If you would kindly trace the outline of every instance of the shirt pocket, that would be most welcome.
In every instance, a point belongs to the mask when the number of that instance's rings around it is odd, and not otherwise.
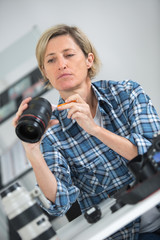
[[[111,181],[107,169],[107,165],[102,163],[99,159],[94,159],[93,161],[83,166],[79,166],[79,167],[72,166],[71,168],[74,178],[74,182],[76,186],[81,190],[79,191],[84,191],[92,195],[97,194],[105,190],[110,185]]]

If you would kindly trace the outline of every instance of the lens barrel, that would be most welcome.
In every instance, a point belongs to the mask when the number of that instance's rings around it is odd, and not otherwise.
[[[44,133],[45,130],[51,117],[52,112],[52,108],[50,103],[45,99],[41,97],[38,97],[33,99],[29,102],[28,107],[22,114],[19,120],[15,130],[17,135],[22,141],[31,143],[35,143],[39,141]]]
[[[14,229],[19,235],[21,239],[26,240],[58,240],[57,235],[50,222],[49,221],[48,217],[44,213],[33,197],[33,195],[30,191],[30,193],[23,187],[17,182],[15,182],[10,186],[2,191],[0,195],[2,199],[2,203],[7,216],[10,222]]]

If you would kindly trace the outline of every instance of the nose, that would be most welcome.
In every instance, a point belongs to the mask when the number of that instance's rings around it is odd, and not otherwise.
[[[66,60],[62,57],[58,59],[58,68],[59,70],[66,69],[67,64],[66,66]]]

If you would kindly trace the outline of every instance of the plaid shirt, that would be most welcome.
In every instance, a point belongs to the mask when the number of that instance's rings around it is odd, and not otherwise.
[[[41,145],[41,150],[47,164],[57,179],[57,193],[55,203],[50,202],[50,207],[47,211],[58,216],[63,215],[76,200],[79,202],[82,212],[94,205],[99,203],[104,199],[108,198],[109,194],[119,189],[133,181],[133,177],[127,167],[127,160],[115,152],[95,137],[90,135],[86,132],[74,120],[66,118],[68,110],[59,111],[57,110],[53,112],[53,119],[58,118],[59,124],[48,129],[43,138]],[[92,87],[98,100],[98,106],[102,116],[104,128],[116,134],[126,138],[138,147],[138,153],[141,154],[145,153],[150,145],[154,134],[158,132],[160,128],[160,121],[156,112],[149,98],[138,83],[128,80],[120,82],[102,80],[97,82],[92,83]],[[107,239],[136,239],[131,237],[138,229],[139,224],[132,223],[128,231],[123,229],[114,235],[115,237]],[[64,102],[61,98],[59,104]]]

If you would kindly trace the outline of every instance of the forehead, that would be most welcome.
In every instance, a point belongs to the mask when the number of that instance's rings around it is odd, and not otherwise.
[[[51,38],[48,42],[48,43],[46,47],[45,55],[49,53],[51,51],[55,53],[57,52],[61,52],[65,50],[66,49],[68,49],[79,50],[80,48],[73,38],[69,35],[60,35],[62,36],[57,36],[53,38]]]

